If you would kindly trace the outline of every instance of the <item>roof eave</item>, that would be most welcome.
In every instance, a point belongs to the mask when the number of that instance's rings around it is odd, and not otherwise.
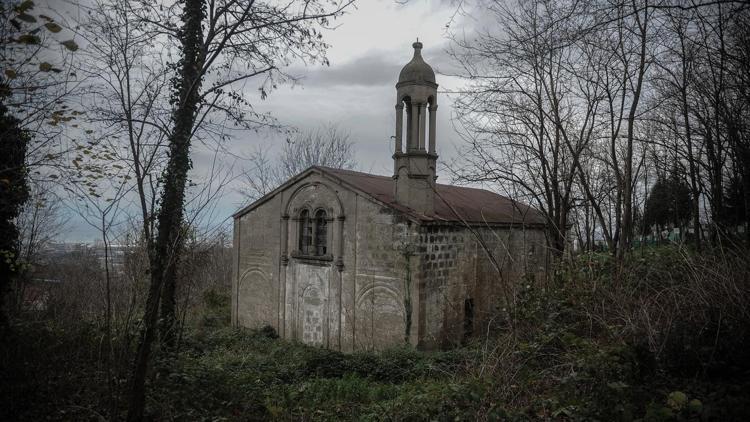
[[[423,221],[419,216],[407,211],[402,210],[390,203],[385,202],[341,178],[327,168],[319,166],[313,166],[300,173],[262,197],[232,214],[232,218],[236,220],[271,199],[277,194],[298,181],[317,171],[323,176],[330,178],[339,184],[377,203],[390,208],[402,214],[415,223],[420,223]]]
[[[538,229],[547,229],[547,223],[535,222],[528,222],[516,221],[512,222],[472,221],[451,220],[445,219],[432,219],[430,220],[422,220],[421,223],[425,225],[442,225],[447,224],[464,226],[477,227],[500,228],[513,228]]]
[[[237,211],[232,215],[233,219],[239,218],[266,202],[285,189],[312,173],[316,172],[353,191],[369,199],[374,202],[400,213],[411,221],[417,224],[453,224],[466,225],[459,219],[450,219],[421,214],[402,205],[386,202],[363,190],[339,176],[334,172],[325,167],[317,166],[312,166],[294,176],[281,185],[262,197]],[[503,222],[476,221],[466,221],[465,223],[473,227],[481,226],[490,227],[502,227],[507,228],[515,226],[519,227],[521,226],[529,228],[546,228],[548,224],[539,222],[525,222],[521,221]]]

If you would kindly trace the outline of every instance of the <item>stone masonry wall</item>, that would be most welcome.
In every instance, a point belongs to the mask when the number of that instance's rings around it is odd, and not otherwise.
[[[232,305],[232,322],[237,325],[252,327],[260,327],[264,325],[270,325],[279,330],[280,326],[279,315],[279,287],[278,280],[280,237],[280,224],[278,210],[281,198],[272,199],[265,204],[251,211],[235,221],[234,266]]]
[[[419,344],[421,348],[444,348],[454,346],[483,333],[488,322],[502,310],[506,293],[512,291],[522,280],[543,277],[546,265],[545,237],[543,231],[500,228],[476,228],[474,233],[464,227],[456,225],[427,225],[422,227],[419,234],[420,271],[419,294],[422,305],[419,316],[419,329],[422,334]],[[501,269],[499,274],[485,250],[477,239],[478,234],[492,253]]]
[[[403,344],[406,338],[415,345],[417,341],[416,319],[409,316],[417,314],[418,298],[412,298],[411,292],[416,292],[416,281],[408,282],[407,273],[417,277],[419,260],[403,253],[404,239],[415,238],[418,226],[390,208],[342,187],[322,175],[313,174],[288,187],[254,209],[235,220],[235,265],[232,310],[234,324],[254,328],[271,325],[284,337],[315,345],[347,351],[377,349]],[[329,205],[332,216],[329,233],[331,261],[296,258],[292,252],[297,248],[298,233],[292,210],[307,206]],[[283,238],[286,233],[286,261]],[[340,221],[338,207],[344,210]]]
[[[499,275],[474,233],[457,224],[417,224],[393,209],[343,187],[323,174],[313,173],[291,185],[235,220],[234,257],[234,279],[232,295],[232,320],[235,325],[257,328],[270,324],[285,338],[345,351],[377,349],[408,343],[426,349],[450,347],[482,333],[488,322],[502,310],[507,291],[516,287],[523,278],[540,278],[547,267],[544,231],[483,227],[475,229],[502,268]],[[329,213],[329,256],[323,260],[294,256],[298,246],[298,231],[294,213],[305,207],[325,207]]]

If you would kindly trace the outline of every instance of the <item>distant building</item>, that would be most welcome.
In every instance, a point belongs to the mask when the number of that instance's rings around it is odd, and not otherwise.
[[[110,271],[122,271],[126,262],[128,254],[136,250],[136,246],[125,244],[110,244],[105,248],[104,242],[98,241],[94,243],[92,248],[102,269],[106,268],[104,264],[108,262]]]
[[[234,271],[232,301],[232,320],[235,325],[254,327],[271,325],[285,338],[346,351],[388,347],[406,342],[425,349],[450,346],[482,332],[490,318],[502,307],[504,285],[544,275],[547,263],[545,217],[537,210],[486,190],[436,184],[436,132],[437,86],[434,72],[421,56],[422,43],[414,43],[414,57],[400,72],[397,88],[394,172],[392,177],[321,167],[311,167],[234,215]],[[499,275],[484,248],[490,250],[501,270]]]

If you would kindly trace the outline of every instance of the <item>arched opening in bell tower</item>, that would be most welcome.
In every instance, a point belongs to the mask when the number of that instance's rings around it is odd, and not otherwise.
[[[405,144],[405,146],[399,152],[403,153],[411,150],[412,142],[412,130],[411,130],[413,122],[412,108],[411,106],[412,102],[410,96],[404,96],[400,103],[401,108],[402,106],[402,111],[405,115],[406,124],[403,127],[401,133],[401,138]]]
[[[426,139],[428,143],[428,152],[432,154],[436,154],[436,117],[437,107],[436,100],[434,96],[429,96],[427,101],[428,118],[428,123],[426,126]]]
[[[409,95],[404,95],[396,105],[396,138],[395,153],[406,153],[418,151],[423,152],[427,151],[429,146],[429,151],[434,153],[434,134],[435,112],[436,108],[434,96],[430,96],[426,101],[418,102],[414,101]]]

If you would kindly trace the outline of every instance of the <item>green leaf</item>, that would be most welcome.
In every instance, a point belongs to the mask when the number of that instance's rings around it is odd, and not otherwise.
[[[52,70],[52,66],[51,64],[46,62],[43,62],[39,64],[39,70],[43,72],[48,72]]]
[[[30,34],[24,34],[20,36],[19,36],[17,41],[24,44],[38,44],[40,43],[40,39],[38,36]]]
[[[19,13],[23,13],[33,8],[35,6],[34,5],[33,1],[29,0],[25,0],[17,6],[15,7],[15,11]]]
[[[612,382],[607,384],[608,387],[613,389],[616,390],[623,390],[629,386],[625,383],[621,381],[615,381],[617,382]]]
[[[688,402],[688,408],[691,412],[699,414],[702,413],[703,407],[703,405],[701,401],[697,399],[693,399]]]
[[[4,73],[8,79],[13,79],[17,77],[17,74],[15,70],[11,69],[6,69]]]
[[[69,40],[61,42],[62,45],[69,50],[74,52],[78,50],[79,46],[78,48],[77,42],[76,44],[74,40]]]
[[[49,22],[44,25],[48,31],[49,30],[51,32],[56,33],[60,32],[62,29],[62,27],[57,24],[53,22]]]
[[[674,391],[668,395],[667,405],[671,408],[675,410],[680,410],[686,406],[688,402],[688,398],[686,394],[680,391]]]
[[[34,23],[36,22],[36,18],[33,16],[25,13],[21,13],[17,15],[17,18],[25,22],[30,23]]]

